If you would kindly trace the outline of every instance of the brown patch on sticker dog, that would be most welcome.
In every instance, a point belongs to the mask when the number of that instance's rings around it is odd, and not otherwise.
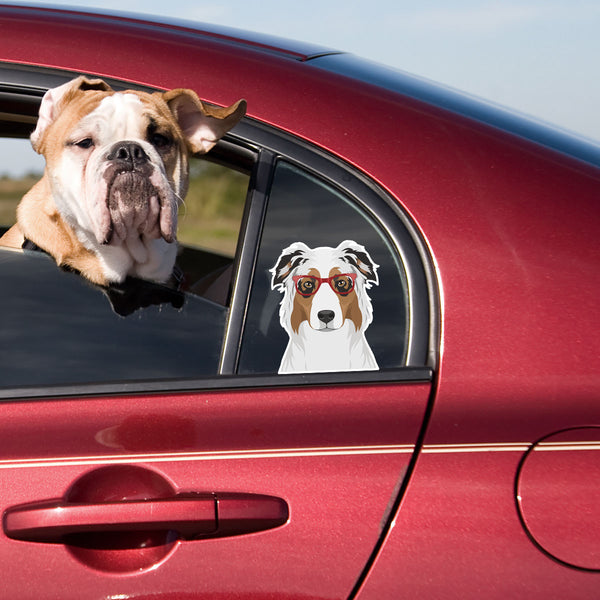
[[[298,333],[300,325],[304,321],[309,321],[312,301],[312,297],[305,298],[296,293],[294,300],[292,313],[290,321],[291,326],[294,332]]]
[[[358,331],[362,325],[362,313],[360,309],[356,292],[356,287],[347,295],[337,295],[340,305],[344,321],[347,319],[351,320],[355,326],[356,330]],[[329,272],[329,278],[342,273],[342,271],[338,268],[334,268]]]
[[[300,325],[304,321],[309,321],[312,303],[314,296],[304,297],[295,290],[294,292],[294,296],[292,313],[290,317],[290,324],[294,332],[298,333]],[[305,275],[312,275],[310,276],[320,277],[320,273],[317,269],[313,268]]]

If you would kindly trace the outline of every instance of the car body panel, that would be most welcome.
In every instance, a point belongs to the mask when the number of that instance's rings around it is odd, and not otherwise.
[[[438,83],[371,61],[347,53],[331,52],[309,58],[312,64],[336,73],[341,74],[418,100],[468,118],[546,147],[596,166],[600,166],[600,145],[592,140],[540,121],[484,99],[469,95]]]
[[[515,492],[522,522],[527,532],[539,549],[566,565],[580,569],[594,571],[600,570],[600,553],[597,542],[600,531],[600,519],[598,498],[600,494],[600,463],[597,452],[600,445],[600,428],[596,427],[568,429],[546,437],[531,447],[520,466]]]
[[[445,448],[425,446],[412,477],[410,487],[391,533],[357,599],[378,599],[383,597],[472,598],[484,597],[494,600],[510,597],[539,598],[557,597],[572,598],[593,598],[600,574],[581,572],[557,563],[534,546],[516,518],[516,503],[511,487],[520,460],[527,448],[527,443],[514,447],[480,448]]]
[[[20,596],[24,590],[39,597],[81,598],[123,594],[185,594],[189,597],[221,597],[233,594],[247,597],[274,594],[284,597],[347,597],[379,536],[382,520],[393,504],[397,486],[410,460],[428,394],[428,385],[415,383],[401,388],[396,385],[354,386],[332,396],[328,387],[252,391],[246,390],[141,397],[73,398],[2,404],[0,473],[3,509],[64,497],[77,479],[101,466],[137,465],[161,475],[180,493],[238,492],[268,494],[284,498],[291,510],[289,523],[278,529],[243,536],[180,542],[158,567],[153,563],[137,575],[115,577],[75,560],[63,545],[3,539],[0,548],[1,563],[23,565],[11,577],[5,576],[3,593]],[[348,393],[355,399],[355,411],[346,411]],[[344,405],[344,426],[339,423],[340,405]],[[40,435],[33,435],[32,423]]]

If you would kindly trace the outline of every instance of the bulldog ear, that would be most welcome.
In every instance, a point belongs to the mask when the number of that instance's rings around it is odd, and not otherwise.
[[[352,240],[346,240],[339,245],[338,249],[343,256],[343,260],[356,268],[365,278],[367,289],[373,284],[378,285],[379,282],[377,272],[378,266],[372,259],[364,247]]]
[[[176,89],[163,93],[163,97],[176,119],[193,152],[206,153],[216,144],[218,140],[241,120],[246,111],[246,100],[241,100],[228,107],[218,107],[206,104],[200,100],[194,91],[187,89]]]
[[[89,79],[83,76],[80,76],[56,88],[49,89],[43,96],[39,111],[39,116],[36,127],[30,138],[33,147],[36,152],[40,152],[42,138],[49,125],[53,122],[60,113],[65,102],[64,101],[68,100],[77,92],[90,90],[113,91],[102,79]]]
[[[307,260],[306,253],[311,249],[302,242],[296,242],[283,250],[275,266],[270,271],[272,275],[271,287],[280,291],[284,291],[285,281],[294,269],[299,266]]]

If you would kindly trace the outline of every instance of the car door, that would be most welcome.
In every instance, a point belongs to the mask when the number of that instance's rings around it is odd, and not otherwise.
[[[234,257],[186,246],[179,258],[187,277],[186,289],[176,290],[142,282],[117,290],[96,289],[75,273],[60,271],[47,255],[24,250],[0,250],[1,304],[0,478],[2,522],[0,546],[4,593],[7,597],[56,598],[347,598],[371,564],[406,484],[432,391],[434,296],[426,253],[414,226],[395,201],[352,167],[270,127],[245,121],[214,150],[213,161],[249,175],[247,195]],[[350,240],[368,257],[377,277],[365,284],[359,272],[348,279],[367,296],[370,310],[352,318],[356,332],[361,328],[376,365],[281,370],[285,350],[293,340],[285,324],[281,287],[275,281],[278,262],[287,247],[339,248]],[[336,301],[346,298],[332,277],[341,269],[321,273],[317,283]],[[327,361],[335,346],[312,345],[304,350]]]

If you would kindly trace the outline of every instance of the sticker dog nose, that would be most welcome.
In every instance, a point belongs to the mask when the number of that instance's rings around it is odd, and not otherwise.
[[[333,320],[335,315],[334,311],[328,310],[322,310],[317,313],[317,316],[319,320],[325,324],[327,324]]]
[[[121,142],[114,145],[107,157],[108,160],[113,161],[118,161],[134,167],[145,163],[149,160],[148,157],[141,146],[134,142]]]

